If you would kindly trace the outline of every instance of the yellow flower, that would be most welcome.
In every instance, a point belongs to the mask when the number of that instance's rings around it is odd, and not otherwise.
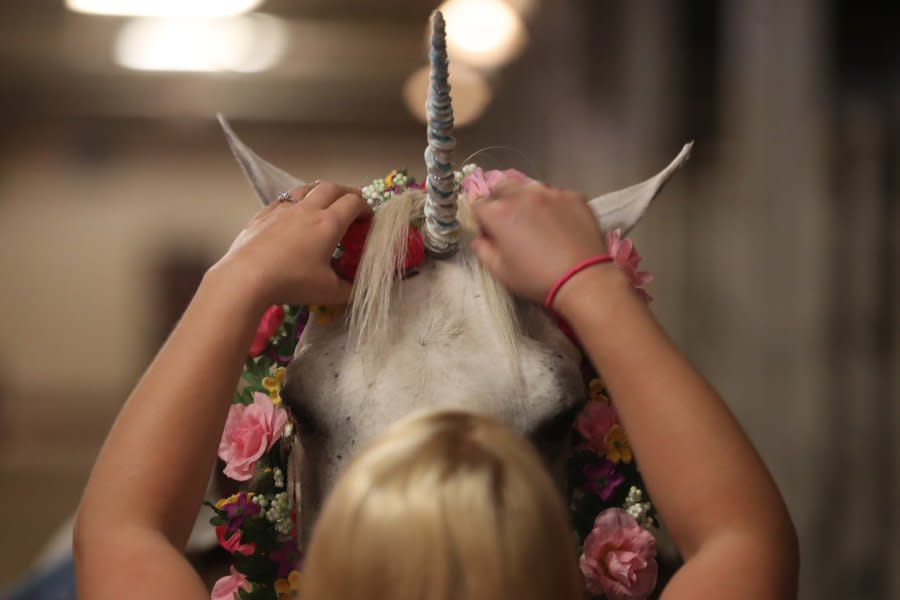
[[[327,325],[332,322],[335,318],[343,313],[344,305],[309,305],[309,312],[314,318],[316,323],[320,325]]]
[[[262,385],[265,390],[266,389],[274,404],[277,405],[281,403],[280,390],[284,381],[286,370],[284,367],[278,367],[275,371],[273,376],[268,376],[262,379]]]
[[[601,378],[598,377],[591,380],[588,386],[588,393],[591,400],[602,402],[607,405],[610,404],[609,398],[602,392],[605,390],[605,384]]]
[[[605,445],[607,450],[606,454],[608,459],[614,463],[624,462],[625,463],[631,463],[633,459],[633,453],[623,428],[619,425],[614,425],[606,434],[603,439]]]
[[[220,499],[215,504],[215,508],[222,509],[228,505],[233,503],[237,501],[241,493],[239,492],[228,497]],[[252,492],[247,492],[246,495],[248,499],[252,498],[255,494]]]
[[[279,600],[288,599],[295,599],[299,598],[300,580],[300,574],[297,570],[292,570],[286,579],[278,579],[275,583],[275,590],[278,595]]]
[[[392,187],[394,178],[397,174],[397,169],[393,170],[386,176],[384,180],[385,186],[388,189]]]
[[[216,508],[221,509],[230,504],[236,501],[238,497],[237,493],[231,496],[218,500],[215,504]]]

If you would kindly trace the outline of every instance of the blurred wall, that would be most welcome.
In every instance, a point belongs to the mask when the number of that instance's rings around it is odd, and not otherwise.
[[[801,598],[900,598],[900,461],[898,279],[900,120],[897,49],[892,40],[897,10],[874,12],[849,2],[718,0],[621,2],[580,0],[545,4],[530,22],[531,41],[524,57],[494,78],[495,101],[480,122],[459,131],[460,158],[493,143],[513,147],[478,157],[490,166],[516,166],[548,182],[594,195],[636,182],[660,169],[688,139],[696,139],[694,158],[665,191],[633,235],[655,279],[653,309],[682,349],[715,384],[762,453],[787,500],[802,540]],[[21,572],[57,523],[72,510],[106,426],[160,341],[159,265],[175,254],[206,265],[219,256],[255,208],[255,200],[210,118],[49,118],[25,113],[0,121],[0,382],[3,447],[0,483],[3,525],[15,541],[0,547],[0,584]],[[424,129],[396,113],[362,124],[349,122],[237,122],[236,129],[262,155],[302,177],[361,183],[402,165],[420,176]]]
[[[165,266],[174,260],[209,266],[224,253],[232,239],[257,209],[258,202],[212,117],[204,123],[28,121],[7,127],[0,167],[0,271],[3,275],[0,299],[0,491],[5,532],[0,549],[0,585],[22,574],[50,535],[75,508],[91,464],[114,415],[161,342],[161,329],[172,325],[163,294]],[[374,131],[366,135],[340,127],[263,126],[237,122],[233,124],[248,143],[299,177],[361,184],[404,163],[418,167],[423,147],[421,130]],[[30,506],[13,518],[13,506]]]

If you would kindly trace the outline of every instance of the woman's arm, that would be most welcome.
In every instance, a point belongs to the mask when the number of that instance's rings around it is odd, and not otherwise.
[[[79,597],[88,600],[107,598],[208,598],[204,585],[181,554],[201,503],[234,390],[255,329],[265,308],[273,303],[334,303],[347,301],[350,286],[340,280],[330,268],[330,255],[350,223],[368,209],[358,196],[330,183],[293,191],[300,203],[279,203],[263,209],[240,234],[227,254],[206,275],[186,312],[122,409],[98,457],[84,494],[76,522],[75,545]]]
[[[606,383],[631,442],[655,505],[686,561],[662,595],[669,600],[704,598],[795,598],[798,563],[796,535],[781,496],[757,453],[716,392],[679,352],[659,326],[642,300],[634,293],[626,276],[615,265],[603,264],[578,273],[562,287],[553,306],[571,324]],[[514,291],[540,302],[559,276],[585,258],[606,253],[604,242],[583,196],[531,186],[475,207],[484,233],[473,242],[473,249],[494,274]]]
[[[663,594],[663,598],[796,598],[796,536],[779,492],[754,448],[713,388],[676,349],[621,271],[611,264],[581,273],[566,285],[556,305],[585,344],[588,355],[601,372],[638,460],[647,486],[663,520],[686,561]]]

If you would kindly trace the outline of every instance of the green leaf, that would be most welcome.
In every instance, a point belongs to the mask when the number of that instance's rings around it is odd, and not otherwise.
[[[265,556],[257,554],[246,556],[236,554],[232,556],[234,568],[245,574],[250,579],[254,581],[275,581],[277,574],[277,564],[270,560]]]
[[[257,493],[266,493],[274,487],[274,475],[273,470],[268,466],[269,460],[263,457],[258,462],[252,478],[250,482],[249,488],[253,490]]]
[[[277,594],[275,593],[273,585],[265,585],[255,582],[250,590],[239,589],[238,593],[241,600],[277,600]]]

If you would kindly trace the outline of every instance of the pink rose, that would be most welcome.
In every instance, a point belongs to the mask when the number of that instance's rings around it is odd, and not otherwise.
[[[285,313],[283,307],[279,305],[273,305],[267,309],[262,317],[250,347],[249,354],[252,358],[258,356],[264,352],[268,343],[270,338],[276,333],[283,322],[285,317]]]
[[[514,169],[501,170],[490,170],[486,172],[479,168],[477,168],[464,177],[461,183],[461,188],[470,201],[480,198],[489,196],[501,183],[511,183],[528,184],[535,181],[519,171]]]
[[[653,299],[641,286],[650,282],[654,279],[648,271],[636,271],[642,259],[630,239],[621,237],[621,228],[606,233],[606,240],[609,253],[614,259],[616,263],[628,276],[636,292],[643,298],[646,303]]]
[[[211,592],[211,600],[234,600],[239,589],[249,590],[251,587],[246,577],[232,566],[230,568],[230,574],[219,579],[215,584]]]
[[[583,553],[580,558],[580,568],[585,578],[588,591],[593,594],[604,594],[611,600],[642,600],[648,597],[656,585],[658,570],[654,536],[638,525],[634,518],[621,508],[610,508],[600,513],[597,517],[592,531],[585,540]]]
[[[599,454],[605,454],[606,448],[604,437],[611,428],[619,422],[614,409],[604,402],[590,401],[585,406],[582,412],[576,419],[575,428],[585,440],[589,448]]]
[[[233,554],[238,553],[247,556],[254,554],[256,547],[254,543],[241,544],[241,530],[234,531],[231,536],[226,539],[227,525],[220,525],[215,528],[216,535],[220,546],[229,553]]]
[[[230,407],[222,438],[219,445],[219,457],[227,463],[224,472],[228,477],[238,481],[245,481],[251,478],[256,461],[272,448],[275,442],[282,434],[287,421],[286,411],[281,407],[275,406],[270,398],[265,393],[257,392],[253,394],[254,401],[252,405],[234,404]]]

